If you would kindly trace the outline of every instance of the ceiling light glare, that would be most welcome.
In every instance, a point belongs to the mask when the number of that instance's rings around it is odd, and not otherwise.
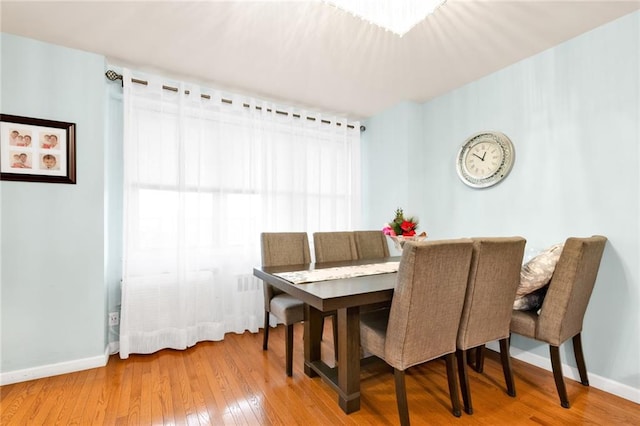
[[[443,4],[447,0],[323,0],[325,2],[350,13],[363,20],[392,32],[401,37]]]

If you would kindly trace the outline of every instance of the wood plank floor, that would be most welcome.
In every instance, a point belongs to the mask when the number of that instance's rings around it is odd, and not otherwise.
[[[361,372],[361,411],[346,416],[338,407],[336,393],[318,377],[311,379],[303,374],[302,325],[295,328],[294,378],[286,378],[284,366],[284,326],[273,329],[270,334],[269,351],[262,351],[262,333],[228,334],[223,342],[203,342],[185,351],[164,350],[150,355],[135,355],[124,361],[112,355],[106,367],[0,387],[0,425],[289,425],[398,425],[393,376],[390,369],[382,364],[373,364]],[[489,351],[483,375],[470,370],[474,415],[451,416],[444,361],[437,360],[408,370],[407,387],[411,420],[414,425],[552,425],[640,425],[640,405],[568,379],[566,381],[572,407],[568,410],[560,407],[551,373],[513,359],[517,394],[516,398],[507,397],[498,357]],[[322,351],[323,359],[333,360],[330,320],[328,321]]]

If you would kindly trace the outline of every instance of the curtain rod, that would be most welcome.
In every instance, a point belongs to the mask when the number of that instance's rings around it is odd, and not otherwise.
[[[105,71],[105,76],[111,81],[121,80],[123,85],[123,76],[112,70]],[[298,114],[290,113],[285,111],[275,110],[276,114],[288,115],[290,114],[296,118],[303,118]],[[148,85],[148,81],[132,78],[131,82],[143,85]],[[178,92],[179,88],[163,85],[162,88],[169,91]],[[221,102],[229,104],[233,104],[233,100],[221,98]],[[212,96],[205,94],[200,94],[201,98],[210,100]],[[319,121],[326,124],[330,124],[332,123],[328,120],[323,119]],[[367,129],[365,126],[361,124],[360,131],[363,132]],[[316,118],[307,116],[306,119],[312,121],[316,121]],[[250,108],[250,104],[244,103],[241,105],[246,108]],[[354,129],[355,125],[347,124],[347,128]],[[255,106],[255,109],[262,110],[262,106]],[[185,89],[184,93],[188,95],[190,91]],[[341,126],[342,123],[335,122],[336,126]],[[273,109],[267,108],[267,112],[272,112]]]

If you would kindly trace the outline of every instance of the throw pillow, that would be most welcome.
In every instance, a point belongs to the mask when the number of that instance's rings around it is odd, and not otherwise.
[[[564,243],[559,243],[548,248],[523,265],[521,269],[520,282],[516,292],[516,299],[523,296],[531,293],[543,287],[548,284],[553,274],[557,262],[563,249]]]
[[[525,295],[521,297],[517,297],[514,302],[513,307],[514,310],[524,310],[522,311],[536,310],[540,309],[548,288],[548,285],[545,286],[531,293]]]

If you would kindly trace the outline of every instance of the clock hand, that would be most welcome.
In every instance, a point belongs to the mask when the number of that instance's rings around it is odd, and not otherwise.
[[[486,155],[486,150],[483,154],[483,155],[481,159],[483,162]]]
[[[481,157],[474,153],[471,154],[475,156],[478,158],[482,161],[484,161],[484,157],[485,156]]]

